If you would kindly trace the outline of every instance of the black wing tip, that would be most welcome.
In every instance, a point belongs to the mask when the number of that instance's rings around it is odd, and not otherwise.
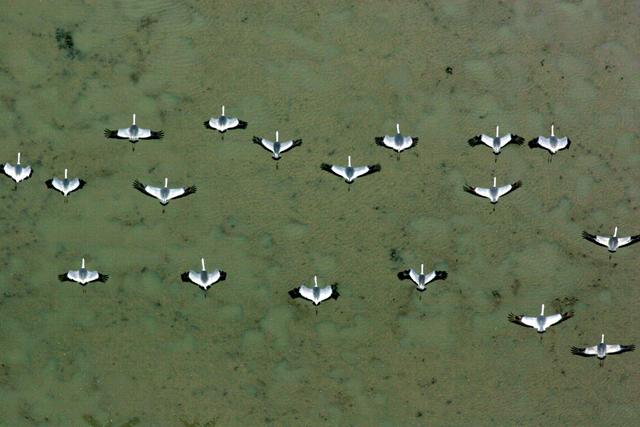
[[[301,138],[293,140],[293,147],[302,145],[303,140]]]
[[[332,286],[331,284],[332,294],[330,298],[336,300],[340,297],[340,293],[338,291],[338,286],[337,284],[333,284]]]
[[[435,271],[435,278],[438,279],[442,280],[446,280],[448,276],[448,273],[445,271]]]
[[[208,119],[207,121],[204,121],[203,124],[205,128],[214,130],[214,128],[210,126]]]
[[[370,165],[368,166],[369,170],[368,173],[373,173],[381,171],[381,165],[379,164],[373,164],[375,165]]]
[[[188,187],[187,188],[186,186],[184,195],[187,195],[195,193],[197,190],[197,186],[193,185]]]
[[[133,188],[134,188],[141,191],[145,191],[145,185],[138,180],[136,178],[132,183]]]
[[[327,171],[332,172],[332,165],[326,163],[322,163],[320,167],[323,170]]]
[[[254,143],[262,145],[262,139],[261,137],[253,136],[252,141]]]
[[[463,186],[463,190],[466,192],[476,195],[475,191],[475,187],[471,186],[467,184],[464,184]]]
[[[418,144],[418,143],[420,139],[419,137],[412,137],[412,141],[414,145]]]
[[[150,139],[162,139],[164,136],[164,131],[162,130],[158,131],[151,131],[151,134]]]
[[[63,282],[67,281],[71,281],[71,279],[69,279],[67,275],[69,273],[61,273],[63,274],[59,274],[58,277],[59,281]]]
[[[629,345],[622,345],[620,346],[622,351],[624,352],[629,351],[634,351],[636,347],[635,344],[631,344]]]
[[[107,128],[105,128],[104,131],[104,136],[107,138],[117,138],[117,130],[111,130]]]
[[[98,277],[97,281],[101,282],[105,282],[108,281],[109,277],[109,275],[100,273],[98,273],[99,277]]]
[[[575,314],[575,312],[571,310],[561,314],[562,318],[562,320],[565,320],[570,318],[574,316]]]
[[[410,270],[403,270],[397,274],[397,277],[401,280],[405,280],[410,279]]]
[[[595,241],[596,236],[587,232],[588,231],[583,231],[582,233],[582,237],[587,240],[591,241]]]
[[[238,124],[235,128],[240,129],[246,129],[248,126],[248,122],[240,120],[239,119]]]
[[[292,299],[296,299],[301,297],[298,286],[288,291],[288,293],[291,298]]]
[[[219,274],[220,276],[219,281],[223,281],[226,280],[228,273],[222,270],[219,270]]]
[[[375,137],[374,140],[377,145],[381,146],[385,146],[383,141],[384,139],[384,137]]]
[[[509,313],[507,317],[510,322],[518,324],[522,324],[521,319],[522,319],[522,315],[516,315],[513,313]]]
[[[531,148],[541,147],[540,146],[538,143],[539,137],[536,137],[528,142],[528,146]]]
[[[473,147],[478,145],[482,144],[481,137],[480,135],[477,135],[467,141],[468,144]]]
[[[522,181],[520,180],[517,181],[512,184],[512,190],[514,190],[521,187],[522,185]]]
[[[182,282],[187,282],[191,283],[191,281],[189,277],[189,272],[185,272],[180,275]]]
[[[526,140],[522,137],[516,134],[513,134],[511,139],[510,142],[518,145],[522,145],[525,141]]]
[[[55,189],[55,188],[52,183],[53,181],[53,179],[48,179],[50,180],[46,180],[45,183],[46,187],[50,189]]]
[[[573,346],[571,348],[571,352],[572,354],[581,356],[586,357],[588,357],[592,355],[584,354],[585,348],[580,348]]]

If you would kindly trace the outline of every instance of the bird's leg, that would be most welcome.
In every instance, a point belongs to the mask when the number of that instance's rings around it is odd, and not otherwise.
[[[131,145],[132,149],[132,152],[135,152],[135,145],[133,144]]]
[[[275,168],[277,171],[279,168],[279,163],[280,162],[276,161]]]
[[[64,202],[65,204],[68,203],[68,197],[65,196],[64,198]]]
[[[398,162],[400,159],[399,155],[400,157],[400,153],[398,150],[396,157]]]
[[[604,363],[604,359],[600,359],[599,361],[599,365],[602,369]]]
[[[163,206],[162,211],[163,215],[165,213],[165,209]]]
[[[316,304],[315,311],[317,317],[318,314],[318,308]]]
[[[14,185],[13,191],[16,191],[17,189],[17,181]]]
[[[351,185],[349,183],[348,185],[347,189],[348,187],[348,192],[350,192]]]

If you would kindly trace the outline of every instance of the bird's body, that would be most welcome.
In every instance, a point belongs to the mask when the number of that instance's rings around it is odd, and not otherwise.
[[[596,356],[600,361],[600,366],[602,366],[604,360],[608,354],[615,354],[635,350],[635,345],[633,344],[628,345],[612,344],[606,344],[604,341],[604,335],[602,333],[601,342],[594,346],[581,348],[575,347],[575,346],[571,348],[571,352],[576,355],[587,357]]]
[[[71,193],[84,187],[86,183],[85,181],[78,178],[68,179],[68,171],[66,168],[64,171],[64,178],[59,178],[55,177],[44,182],[48,188],[57,190],[65,197]]]
[[[60,281],[73,281],[80,284],[82,286],[95,281],[102,282],[106,282],[110,276],[100,273],[97,271],[89,270],[85,268],[85,260],[86,259],[82,258],[81,267],[79,270],[71,270],[58,276]]]
[[[493,179],[493,184],[490,188],[475,187],[467,185],[464,185],[463,190],[471,194],[489,199],[492,204],[498,203],[499,198],[505,195],[518,188],[522,185],[522,181],[517,181],[513,183],[502,186],[496,186],[496,176]]]
[[[314,287],[309,287],[302,285],[289,291],[289,294],[292,299],[301,298],[309,300],[316,306],[329,299],[338,299],[339,295],[337,289],[337,285],[328,285],[320,288],[317,281],[317,276],[314,276]]]
[[[426,290],[428,284],[436,280],[444,280],[448,277],[448,273],[445,271],[439,271],[435,270],[425,274],[424,269],[424,264],[421,264],[421,268],[419,273],[413,269],[405,270],[398,273],[398,278],[401,280],[405,280],[409,279],[415,284],[418,291],[422,292]]]
[[[14,180],[17,188],[17,183],[18,183],[31,177],[33,172],[31,166],[25,166],[21,165],[21,154],[19,151],[17,158],[17,162],[14,166],[9,163],[6,163],[3,165],[2,172],[7,176]]]
[[[247,129],[248,123],[237,118],[232,116],[225,116],[225,107],[223,104],[222,109],[222,114],[216,117],[212,117],[208,120],[203,123],[206,129],[216,130],[220,133],[224,133],[228,130],[235,129]]]
[[[499,126],[496,126],[496,133],[495,137],[484,134],[478,135],[468,140],[468,144],[474,147],[483,144],[491,148],[493,152],[496,156],[500,154],[501,150],[508,144],[522,145],[524,143],[524,139],[517,135],[509,133],[500,137],[499,130]]]
[[[396,128],[397,131],[395,135],[386,135],[382,137],[375,137],[375,143],[378,145],[389,148],[395,151],[399,154],[400,152],[413,147],[418,143],[419,139],[418,137],[405,136],[400,133],[399,123],[398,125],[397,123]]]
[[[342,166],[332,165],[325,163],[321,163],[321,169],[332,173],[342,178],[349,184],[353,183],[357,178],[380,171],[381,169],[379,164],[355,167],[351,166],[351,156],[348,156],[348,166]]]
[[[139,191],[149,196],[156,198],[163,206],[168,204],[170,200],[186,196],[195,193],[197,189],[196,186],[169,188],[168,185],[168,178],[165,178],[165,182],[163,187],[157,187],[146,185],[135,179],[132,186]]]
[[[284,152],[289,150],[302,144],[302,139],[289,140],[280,142],[279,139],[279,133],[280,132],[276,131],[275,141],[272,141],[265,138],[261,137],[254,136],[252,142],[259,145],[271,153],[274,160],[279,160]]]
[[[154,131],[150,129],[138,127],[136,123],[136,114],[133,114],[132,123],[129,127],[124,128],[120,128],[116,130],[105,129],[104,134],[106,138],[119,139],[127,139],[133,144],[134,144],[141,140],[154,139],[161,139],[165,136],[162,130],[158,131]],[[133,145],[131,149],[136,149]]]
[[[543,136],[539,136],[531,140],[528,144],[530,148],[542,148],[548,151],[551,155],[555,154],[559,151],[564,149],[568,149],[571,143],[570,139],[566,137],[559,138],[555,136],[554,131],[554,126],[552,123],[551,128],[551,135],[548,137]]]
[[[544,316],[544,304],[542,304],[541,313],[537,316],[514,315],[512,312],[508,316],[509,321],[525,326],[534,328],[539,333],[545,332],[547,328],[571,317],[574,315],[573,311]]]
[[[192,270],[182,273],[181,278],[183,282],[187,282],[195,284],[203,290],[206,291],[215,284],[226,279],[227,273],[224,271],[217,269],[210,272],[206,270],[204,258],[201,258],[202,269],[200,271]]]
[[[594,235],[587,232],[583,230],[582,237],[585,239],[602,246],[606,247],[610,253],[616,252],[619,248],[630,245],[636,243],[640,241],[640,235],[629,236],[619,237],[617,235],[618,228],[616,225],[612,236],[606,236]]]

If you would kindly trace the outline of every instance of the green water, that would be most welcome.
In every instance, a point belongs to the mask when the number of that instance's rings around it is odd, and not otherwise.
[[[610,355],[604,364],[569,354],[570,346],[594,345],[605,332],[609,342],[638,343],[639,247],[624,248],[609,260],[607,251],[579,238],[582,230],[607,235],[618,225],[621,235],[638,234],[640,73],[637,4],[626,2],[387,2],[66,1],[1,1],[0,72],[0,162],[15,162],[17,151],[35,173],[14,192],[10,178],[0,179],[0,426],[316,426],[440,426],[635,425],[640,418],[638,354]],[[552,121],[559,136],[568,135],[574,143],[550,162],[545,151],[507,146],[496,163],[488,147],[468,147],[467,138],[500,129],[529,139],[548,132]],[[130,188],[133,178],[158,186],[166,176],[175,185],[198,185],[197,194],[170,203],[163,215],[159,204]],[[575,317],[539,335],[507,321],[508,312],[536,314],[543,303],[551,310],[575,310]],[[287,290],[310,281],[315,273],[322,284],[338,282],[341,298],[320,305],[317,316],[310,302],[288,299]],[[205,297],[195,286],[180,282],[180,272],[199,267],[200,256],[229,275]],[[318,167],[323,162],[344,164],[349,154],[355,164],[381,163],[382,172],[359,180],[350,187]],[[136,144],[103,138],[103,128],[127,127],[134,112],[140,126],[165,130],[165,139]],[[492,214],[490,203],[462,192],[463,183],[488,187],[495,173],[499,184],[522,179],[523,187],[500,201]],[[420,265],[448,270],[450,276],[421,294],[395,274]],[[284,154],[278,169],[265,151],[250,142],[253,135],[271,137],[277,129],[282,139],[302,138],[304,145]],[[421,138],[418,146],[399,156],[374,144],[373,137],[393,132],[398,121],[403,132]],[[109,282],[85,286],[58,282],[56,275],[77,267],[84,256],[88,267],[111,275]],[[227,112],[249,122],[249,129],[227,132],[224,140],[201,125],[224,104]],[[67,201],[42,183],[65,169],[88,182]],[[73,47],[57,46],[57,28],[72,34]]]

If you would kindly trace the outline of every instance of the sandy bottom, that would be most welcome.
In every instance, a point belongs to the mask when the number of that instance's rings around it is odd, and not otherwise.
[[[625,425],[637,424],[640,383],[637,352],[608,357],[602,369],[595,360],[570,355],[570,346],[595,345],[603,332],[612,343],[640,343],[639,247],[625,248],[613,255],[580,238],[581,232],[639,234],[640,44],[632,29],[640,25],[640,10],[629,2],[513,2],[479,7],[476,2],[370,2],[348,6],[325,2],[100,1],[38,2],[32,0],[14,3],[2,20],[5,31],[0,41],[0,162],[15,162],[18,151],[35,172],[15,190],[10,178],[0,180],[0,425],[121,426],[310,426],[314,425],[397,426]],[[572,138],[571,148],[555,156],[523,146],[507,146],[496,162],[488,147],[470,147],[465,141],[478,133],[511,132],[528,139],[547,134],[553,121],[558,135]],[[163,215],[160,204],[130,188],[132,179],[159,186],[166,176],[173,185],[198,185],[197,194],[170,203]],[[544,303],[549,311],[575,310],[575,317],[538,336],[535,331],[508,323],[508,312],[537,314]],[[315,273],[323,284],[337,283],[342,297],[319,306],[287,297],[288,289],[311,280]],[[103,138],[103,128],[127,127],[134,112],[139,126],[165,130],[165,139],[136,144]],[[380,163],[383,171],[348,185],[318,168],[321,162],[345,164],[348,155],[356,165]],[[200,266],[200,257],[229,276],[207,293],[180,281],[180,273]],[[450,276],[421,294],[395,274],[421,265],[447,270]],[[499,184],[522,180],[523,187],[492,205],[461,191],[464,183],[488,187],[495,174]],[[277,129],[282,139],[303,138],[303,145],[285,154],[277,170],[268,153],[250,142],[253,135],[272,137]],[[57,274],[78,267],[83,256],[89,267],[110,275],[107,284],[58,283]],[[374,137],[393,133],[398,121],[403,133],[421,138],[416,147],[397,156],[374,143]],[[249,128],[220,135],[201,126],[225,104],[227,112],[249,122]],[[66,169],[88,182],[66,202],[43,182]]]

